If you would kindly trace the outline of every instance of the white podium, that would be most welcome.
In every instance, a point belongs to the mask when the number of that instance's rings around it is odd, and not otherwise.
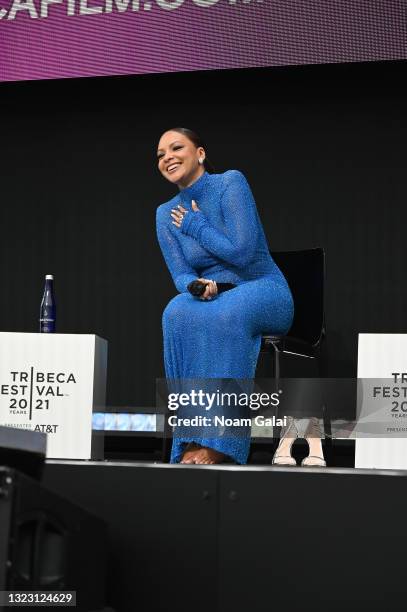
[[[107,341],[94,335],[81,334],[12,333],[0,331],[0,425],[9,426],[47,433],[47,458],[72,459],[90,459],[92,455],[91,443],[92,439],[92,411],[104,411],[105,405],[107,358]]]
[[[364,397],[357,397],[360,407],[361,425],[360,430],[364,429],[363,421],[368,422],[374,422],[373,433],[368,437],[357,437],[355,445],[355,468],[397,469],[407,470],[407,402],[403,396],[403,387],[407,387],[407,360],[407,334],[359,334],[358,359],[358,379],[376,379],[364,385],[365,390]],[[380,437],[374,437],[374,430],[380,433]],[[394,373],[398,374],[395,381]],[[406,433],[402,432],[406,427]]]

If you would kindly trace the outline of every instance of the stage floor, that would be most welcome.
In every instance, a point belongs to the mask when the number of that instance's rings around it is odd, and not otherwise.
[[[233,465],[199,466],[175,465],[147,462],[47,460],[44,471],[43,484],[105,519],[109,528],[109,605],[118,612],[141,610],[213,611],[232,612],[249,609],[253,612],[272,608],[338,612],[344,609],[380,611],[407,597],[407,584],[395,576],[395,568],[403,567],[407,542],[404,519],[407,514],[407,472],[332,468],[288,468],[268,466],[239,466]]]
[[[327,467],[323,468],[317,467],[282,467],[265,464],[249,465],[222,464],[214,465],[196,465],[174,464],[165,463],[160,461],[139,460],[133,461],[122,461],[108,460],[98,461],[86,460],[46,459],[46,465],[63,466],[102,467],[100,466],[135,468],[155,468],[171,470],[185,469],[192,470],[201,470],[241,472],[275,472],[313,474],[343,474],[353,475],[357,474],[395,476],[407,475],[407,470],[389,470],[363,469],[344,467]]]

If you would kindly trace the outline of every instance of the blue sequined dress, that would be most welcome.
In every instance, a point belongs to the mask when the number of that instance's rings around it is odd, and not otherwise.
[[[170,301],[163,313],[163,326],[165,371],[167,379],[222,378],[254,379],[255,371],[263,333],[284,333],[289,330],[293,317],[293,301],[287,282],[270,255],[267,243],[251,189],[244,175],[239,170],[229,170],[220,174],[210,174],[206,171],[190,186],[179,191],[177,195],[157,208],[157,235],[162,252],[179,294]],[[250,436],[236,438],[174,438],[171,455],[171,463],[179,462],[186,444],[192,441],[224,453],[240,464],[246,463],[249,450]],[[186,286],[199,277],[236,284],[236,288],[222,293],[211,300],[201,300],[192,296]],[[172,222],[171,209],[180,204],[188,210],[179,229]],[[190,205],[193,198],[200,210],[195,213]]]

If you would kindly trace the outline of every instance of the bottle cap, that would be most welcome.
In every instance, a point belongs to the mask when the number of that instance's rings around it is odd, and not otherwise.
[[[54,279],[53,275],[46,275],[45,279],[48,280],[52,280]]]

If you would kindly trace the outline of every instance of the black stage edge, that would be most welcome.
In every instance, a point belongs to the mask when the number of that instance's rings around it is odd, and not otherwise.
[[[407,584],[401,575],[407,543],[403,517],[407,515],[407,472],[329,468],[286,468],[247,466],[189,466],[142,463],[49,461],[44,469],[44,484],[104,519],[109,525],[109,554],[108,604],[118,612],[164,611],[224,612],[276,610],[304,610],[341,612],[345,609],[374,612],[397,608],[396,603],[407,599]]]

